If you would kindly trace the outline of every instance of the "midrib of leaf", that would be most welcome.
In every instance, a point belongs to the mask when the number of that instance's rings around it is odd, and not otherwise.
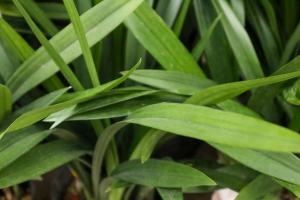
[[[92,54],[89,48],[88,41],[87,43],[87,39],[85,36],[85,31],[81,22],[80,17],[76,9],[76,7],[73,1],[74,0],[64,0],[64,3],[71,20],[72,23],[76,34],[80,44],[83,54],[86,64],[88,72],[90,76],[91,81],[94,87],[95,87],[101,84],[100,83],[98,75],[95,64],[93,60]]]
[[[205,75],[197,63],[193,58],[188,52],[184,46],[156,13],[145,3],[143,3],[129,17],[125,20],[125,24],[133,34],[143,45],[156,59],[162,66],[164,68],[168,70],[172,70],[183,71],[187,73],[195,74],[201,78],[205,78]],[[160,47],[165,49],[158,49],[158,47],[149,42],[154,42]],[[162,37],[168,39],[168,42],[161,40]],[[160,35],[156,35],[159,33]],[[181,54],[183,55],[176,55]]]
[[[180,63],[178,59],[177,60],[177,56],[173,54],[173,51],[168,48],[168,44],[167,46],[164,41],[162,41],[160,36],[155,34],[155,32],[150,29],[144,21],[147,21],[147,18],[145,14],[138,11],[136,11],[132,14],[135,15],[137,16],[135,17],[142,18],[141,23],[143,23],[147,30],[153,34],[158,39],[161,44],[161,45],[165,47],[166,50],[167,48],[168,53],[172,55],[173,59],[176,60],[177,63]]]

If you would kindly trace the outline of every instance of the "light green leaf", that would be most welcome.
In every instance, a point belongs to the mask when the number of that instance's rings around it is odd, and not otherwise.
[[[112,176],[116,178],[124,181],[146,186],[159,187],[177,188],[198,186],[205,185],[215,185],[214,181],[212,180],[200,171],[186,165],[185,165],[171,161],[158,160],[150,159],[144,163],[141,163],[137,160],[129,161],[121,164],[113,171]]]
[[[86,150],[85,150],[73,141],[65,142],[67,141],[56,141],[53,142],[37,146],[5,168],[0,171],[0,188],[3,188],[20,183],[41,175],[62,165],[86,153]]]
[[[81,16],[81,20],[85,30],[86,30],[86,35],[90,47],[102,39],[125,19],[143,0],[104,0],[103,2],[95,6]],[[51,59],[44,48],[40,48],[34,55],[24,62],[20,68],[13,75],[8,82],[8,86],[13,92],[14,100],[18,99],[27,92],[34,87],[45,80],[58,71],[58,68]],[[66,63],[69,63],[76,58],[82,53],[73,28],[72,25],[69,25],[53,37],[50,42],[63,58]]]
[[[230,2],[232,9],[242,25],[245,26],[245,17],[246,19],[245,12],[246,14],[245,9],[245,5],[244,0],[230,0]]]
[[[300,152],[300,137],[297,133],[283,127],[251,117],[229,112],[222,111],[206,107],[185,104],[167,103],[158,104],[147,106],[138,110],[127,118],[126,122],[133,123],[158,129],[180,135],[215,143],[231,145],[237,147],[243,147],[281,152]]]
[[[165,69],[170,70],[177,71],[181,71],[193,74],[203,79],[205,76],[200,68],[196,62],[193,58],[188,52],[182,44],[176,37],[173,33],[162,20],[146,3],[142,3],[125,21],[125,23],[128,28],[141,43]]]

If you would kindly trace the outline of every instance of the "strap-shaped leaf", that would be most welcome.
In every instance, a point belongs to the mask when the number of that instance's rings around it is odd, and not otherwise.
[[[292,154],[288,153],[276,153],[264,151],[259,151],[243,148],[232,147],[225,145],[211,144],[216,148],[234,159],[247,166],[258,171],[276,178],[298,185],[300,185],[300,159],[296,156]]]
[[[251,89],[256,87],[260,87],[273,84],[276,83],[282,82],[291,79],[296,78],[300,76],[300,72],[299,71],[297,72],[292,72],[284,74],[277,75],[271,76],[264,78],[235,82],[222,84],[210,87],[201,91],[200,91],[188,99],[187,102],[193,104],[198,104],[202,105],[213,104],[221,102],[225,100],[230,99],[239,95]]]
[[[125,24],[134,35],[142,44],[156,59],[165,69],[170,70],[182,71],[188,73],[194,74],[200,77],[200,78],[204,78],[205,76],[200,68],[196,62],[175,35],[167,26],[162,20],[146,3],[143,3],[126,19]]]
[[[160,187],[177,188],[198,186],[205,185],[215,185],[214,181],[200,171],[189,166],[171,161],[158,160],[150,159],[143,163],[137,160],[129,161],[121,164],[113,171],[112,176],[121,180],[132,183],[137,184],[155,187]]]
[[[12,106],[12,98],[11,94],[9,90],[6,86],[0,84],[0,124],[4,117],[11,112]]]
[[[63,102],[52,105],[42,108],[38,108],[25,113],[19,117],[9,125],[6,129],[1,132],[0,133],[0,140],[4,135],[5,133],[20,129],[31,125],[47,117],[51,114],[59,111],[82,102],[90,100],[97,95],[103,92],[109,91],[110,90],[117,86],[127,79],[130,74],[131,73],[139,66],[141,61],[139,61],[128,73],[119,78],[107,83],[94,88],[79,92],[77,92],[73,93],[68,96],[69,99]]]
[[[143,107],[128,117],[127,122],[133,123],[158,129],[180,135],[216,143],[229,145],[237,147],[243,147],[281,152],[300,152],[300,137],[297,133],[282,127],[262,120],[234,113],[222,111],[206,107],[185,104],[169,103],[162,103]]]
[[[237,17],[228,4],[226,0],[213,0],[214,5],[218,12],[224,14],[221,20],[229,42],[231,46],[234,53],[236,59],[243,74],[246,79],[251,79],[260,78],[264,76],[263,72],[260,65],[259,61],[253,46],[249,37],[247,33]]]
[[[105,0],[88,11],[81,16],[81,20],[84,27],[89,46],[92,46],[103,38],[122,22],[143,0]],[[10,79],[8,82],[8,86],[13,92],[14,100],[18,99],[27,92],[34,87],[45,80],[58,71],[58,68],[51,59],[44,48],[40,48],[35,54],[23,63]],[[72,25],[69,25],[53,37],[50,41],[51,43],[63,58],[66,63],[69,63],[80,55],[82,52]]]
[[[87,152],[74,141],[57,141],[38,146],[34,148],[30,151],[15,161],[5,168],[0,171],[0,188],[3,188],[20,183],[41,175],[62,165],[86,153]]]
[[[42,131],[34,128],[30,128],[28,129],[24,129],[17,131],[12,134],[9,135],[2,140],[0,140],[0,170],[2,169],[21,156],[27,152],[36,145],[48,136],[52,131]]]

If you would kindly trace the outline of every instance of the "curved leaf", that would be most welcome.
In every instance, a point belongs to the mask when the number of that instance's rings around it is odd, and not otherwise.
[[[161,103],[144,107],[135,112],[127,118],[126,122],[133,123],[158,129],[180,135],[215,143],[231,145],[237,147],[243,147],[281,152],[300,152],[300,135],[290,130],[274,124],[258,119],[234,113],[222,111],[206,107],[185,104],[167,103]]]
[[[212,180],[200,171],[189,166],[171,161],[158,160],[150,159],[143,163],[137,160],[129,161],[121,164],[112,172],[112,176],[116,178],[124,181],[147,186],[158,187],[179,188],[206,185],[215,185],[214,181]]]

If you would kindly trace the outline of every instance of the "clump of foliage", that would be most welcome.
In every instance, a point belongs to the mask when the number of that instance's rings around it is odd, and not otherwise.
[[[300,112],[299,85],[300,69],[299,44],[300,1],[294,0],[96,0],[65,0],[61,1],[1,0],[0,5],[0,123],[0,189],[11,187],[17,197],[22,183],[38,179],[46,173],[64,165],[81,185],[80,194],[82,199],[93,200],[149,199],[180,200],[191,194],[211,193],[221,188],[229,188],[238,192],[237,200],[282,199],[287,196],[293,200],[300,196],[300,160],[297,155],[300,151]],[[65,182],[65,175],[55,181]]]

